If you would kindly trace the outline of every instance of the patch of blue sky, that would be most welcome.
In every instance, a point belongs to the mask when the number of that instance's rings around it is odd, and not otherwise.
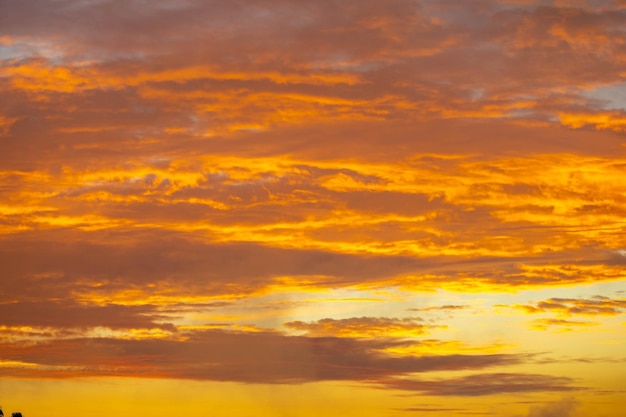
[[[420,2],[421,9],[429,16],[440,19],[446,22],[474,29],[481,30],[490,22],[494,14],[502,11],[514,9],[523,9],[532,10],[538,7],[551,5],[553,0],[538,0],[532,3],[521,0],[501,0],[497,2],[470,1],[464,2],[460,2],[456,0],[424,0]]]
[[[55,65],[63,61],[64,55],[62,49],[53,43],[42,41],[34,41],[23,39],[17,39],[19,40],[14,40],[10,43],[0,43],[0,61],[16,60],[20,60],[37,57],[45,58]]]
[[[626,82],[622,83],[599,87],[593,90],[583,92],[582,95],[587,98],[598,101],[603,109],[612,110],[626,110]]]
[[[0,61],[11,60],[9,59],[14,59],[19,56],[19,48],[16,47],[16,45],[12,45],[0,44]]]
[[[326,56],[312,63],[311,67],[315,70],[351,71],[356,72],[367,72],[379,69],[388,65],[389,64],[381,61],[362,61],[348,54],[342,53],[337,53],[337,54]]]

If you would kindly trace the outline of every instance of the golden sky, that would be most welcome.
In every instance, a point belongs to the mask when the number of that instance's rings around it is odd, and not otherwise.
[[[371,416],[622,417],[626,403],[626,6],[625,0],[0,0],[0,402],[6,415],[19,410],[27,417],[102,416],[276,417]]]

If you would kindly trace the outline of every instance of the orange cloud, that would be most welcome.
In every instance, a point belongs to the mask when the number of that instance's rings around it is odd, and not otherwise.
[[[599,129],[606,129],[621,132],[625,131],[626,127],[626,115],[618,111],[613,111],[611,112],[606,112],[574,114],[563,113],[559,114],[561,123],[566,126],[573,128],[579,128],[589,126]]]
[[[546,330],[553,331],[561,333],[564,332],[568,332],[579,331],[587,327],[592,326],[598,325],[598,322],[582,321],[569,320],[559,319],[537,319],[532,321],[531,325],[533,329],[537,330],[546,331]]]
[[[470,308],[470,306],[466,305],[443,305],[441,306],[436,306],[420,308],[412,308],[408,310],[411,311],[428,312],[433,311],[443,311],[445,312],[458,310],[462,310]]]
[[[421,319],[417,318],[396,318],[355,317],[346,319],[332,319],[328,318],[319,320],[315,322],[306,323],[301,321],[296,321],[284,323],[284,326],[290,329],[301,331],[305,331],[307,335],[316,336],[329,336],[365,338],[376,338],[397,337],[404,338],[409,337],[422,336],[428,333],[430,329],[445,327],[427,324],[423,324]]]
[[[626,299],[613,299],[603,296],[596,296],[590,299],[581,299],[553,298],[528,305],[516,305],[515,307],[523,310],[529,313],[554,313],[568,316],[577,315],[594,316],[603,315],[607,316],[618,315],[626,312]]]

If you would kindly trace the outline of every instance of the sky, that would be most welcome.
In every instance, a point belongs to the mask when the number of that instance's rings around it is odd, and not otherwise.
[[[20,410],[25,417],[99,416],[328,417],[492,416],[499,417],[622,417],[626,399],[626,0],[0,0],[0,402],[6,415]]]

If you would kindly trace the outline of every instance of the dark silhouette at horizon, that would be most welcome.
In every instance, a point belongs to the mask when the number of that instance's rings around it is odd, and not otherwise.
[[[20,412],[13,412],[11,415],[11,417],[23,417],[22,413]],[[4,415],[1,405],[0,408],[0,417],[4,417]]]

